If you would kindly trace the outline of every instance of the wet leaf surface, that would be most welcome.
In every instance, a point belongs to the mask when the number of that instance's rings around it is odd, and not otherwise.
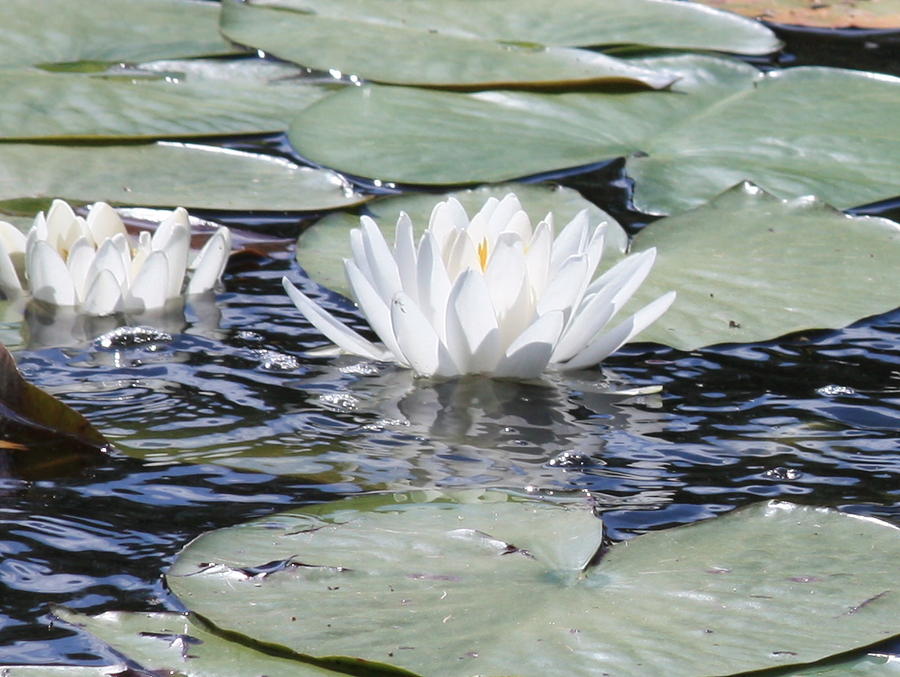
[[[507,500],[497,493],[469,494],[462,503],[449,503],[437,493],[404,494],[342,502],[282,514],[202,536],[184,549],[166,579],[181,601],[223,629],[313,655],[353,655],[390,662],[428,676],[484,674],[550,675],[651,674],[684,675],[725,674],[814,661],[900,633],[894,572],[900,541],[896,527],[830,510],[777,502],[760,503],[692,526],[653,532],[611,547],[599,558],[591,557],[601,544],[602,526],[585,507]],[[261,580],[234,575],[237,568],[256,565],[290,555],[321,567],[284,569]],[[522,653],[522,646],[539,646],[541,650]]]

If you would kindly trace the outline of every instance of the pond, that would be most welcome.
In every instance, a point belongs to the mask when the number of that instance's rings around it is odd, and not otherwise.
[[[283,274],[361,331],[368,331],[348,301],[312,283],[298,267],[288,246],[261,255],[249,253],[233,258],[224,278],[225,292],[187,307],[184,321],[154,332],[135,330],[41,346],[41,319],[21,331],[33,339],[13,347],[24,376],[81,412],[116,445],[108,455],[75,468],[48,468],[25,475],[2,456],[0,551],[0,663],[104,665],[117,660],[106,647],[74,627],[52,622],[51,603],[84,611],[181,609],[160,578],[181,548],[200,533],[291,508],[384,489],[503,487],[534,494],[590,493],[603,516],[609,539],[620,540],[651,530],[695,522],[758,500],[780,498],[878,517],[900,526],[900,310],[869,319],[843,330],[807,332],[760,344],[723,346],[688,352],[648,345],[630,345],[604,362],[602,369],[522,383],[471,378],[448,382],[416,382],[402,369],[349,358],[317,357],[306,352],[323,340],[299,315],[280,285]],[[579,189],[635,232],[650,218],[630,210],[621,166],[615,163],[553,178]],[[246,230],[292,238],[313,219],[308,214],[204,214]],[[865,51],[860,41],[824,54],[809,45],[819,38],[791,35],[787,53],[825,66]],[[233,140],[230,145],[287,149],[281,137]],[[627,394],[642,386],[662,386],[659,393]],[[896,216],[896,203],[870,209]],[[50,441],[45,452],[63,451],[64,442]],[[879,62],[887,73],[898,64],[887,58]]]

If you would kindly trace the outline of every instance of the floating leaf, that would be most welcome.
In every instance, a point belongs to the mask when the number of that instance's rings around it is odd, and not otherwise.
[[[285,159],[192,144],[162,143],[139,145],[82,145],[16,144],[0,144],[0,200],[25,197],[57,197],[74,201],[90,202],[99,200],[119,204],[236,210],[317,210],[357,204],[367,199],[353,191],[343,179],[332,172],[297,165]]]
[[[298,78],[302,71],[285,65],[262,67],[255,59],[234,62],[164,62],[165,73],[158,73],[159,65],[151,65],[150,71],[124,71],[121,76],[50,72],[32,69],[0,69],[0,89],[16,94],[0,99],[0,138],[16,140],[33,139],[164,138],[283,131],[297,112],[332,92],[338,85],[325,85]]]
[[[629,158],[626,168],[636,183],[634,201],[639,210],[658,213],[674,213],[698,205],[745,178],[782,197],[814,194],[841,209],[896,196],[900,193],[900,125],[884,125],[885,111],[900,108],[900,78],[846,70],[810,67],[771,72],[762,76],[753,88],[734,94],[709,109],[695,114],[643,142],[640,149],[649,155]]]
[[[630,0],[626,4],[615,0],[564,0],[551,4],[537,0],[493,0],[486,2],[471,0],[447,0],[437,3],[426,0],[406,0],[402,3],[373,0],[255,0],[257,6],[290,8],[310,16],[342,21],[347,29],[355,25],[375,25],[472,37],[509,43],[533,43],[556,46],[589,46],[629,44],[684,49],[715,50],[748,54],[765,54],[779,49],[780,43],[771,31],[757,22],[747,20],[730,13],[713,11],[695,4],[665,0]]]
[[[269,677],[336,677],[342,673],[314,666],[295,657],[267,655],[259,650],[224,638],[211,632],[189,614],[108,612],[92,617],[56,606],[53,611],[58,618],[89,631],[147,671],[156,674],[176,674],[188,677],[243,677],[247,675],[265,675]]]
[[[69,0],[4,0],[0,5],[0,62],[1,66],[86,61],[119,62],[235,53],[236,49],[219,35],[217,28],[218,6],[212,3],[183,0],[80,0],[76,2]]]
[[[813,198],[781,200],[745,183],[730,190],[700,208],[655,222],[641,231],[633,241],[632,252],[656,246],[658,255],[653,271],[632,301],[637,308],[665,290],[676,289],[679,297],[667,313],[640,337],[687,350],[714,343],[755,342],[806,329],[843,327],[865,317],[885,312],[900,306],[900,285],[896,274],[900,267],[900,225],[884,218],[848,216]]]
[[[878,0],[874,2],[863,0],[842,0],[831,2],[811,2],[807,0],[694,0],[705,5],[776,23],[810,26],[825,28],[858,28],[881,29],[900,28],[900,0]]]
[[[538,185],[508,185],[483,186],[440,196],[429,194],[407,194],[381,199],[368,204],[365,210],[376,219],[389,242],[393,242],[396,221],[402,211],[410,215],[417,237],[426,228],[432,208],[437,202],[451,196],[460,201],[472,217],[490,196],[500,199],[509,192],[515,192],[535,224],[549,212],[553,213],[557,227],[562,227],[582,209],[587,209],[592,227],[602,222],[609,223],[606,244],[606,252],[624,253],[628,238],[622,228],[607,214],[572,190]],[[334,212],[303,232],[299,238],[296,251],[298,260],[309,276],[322,285],[349,296],[349,289],[344,273],[343,259],[349,257],[349,231],[359,226],[359,216]]]
[[[644,60],[677,73],[681,78],[669,92],[590,93],[556,94],[496,91],[467,94],[377,86],[350,88],[302,110],[291,126],[290,141],[304,157],[345,172],[384,180],[424,184],[445,184],[496,181],[638,153],[628,160],[627,170],[636,180],[635,204],[645,211],[664,213],[693,207],[746,178],[783,197],[815,194],[841,208],[896,196],[900,181],[900,126],[883,125],[885,112],[900,107],[900,78],[826,68],[799,68],[762,75],[744,64],[699,55]]]
[[[448,32],[443,29],[419,27],[399,23],[388,24],[376,18],[358,17],[351,13],[335,17],[321,15],[304,7],[298,11],[233,0],[223,0],[221,27],[224,34],[237,43],[254,47],[276,56],[307,67],[351,73],[377,82],[444,87],[555,86],[577,83],[622,82],[660,88],[669,85],[674,78],[671,74],[651,71],[593,51],[498,41]]]
[[[601,524],[582,508],[483,497],[469,504],[432,502],[436,497],[416,494],[383,497],[381,506],[343,501],[272,517],[200,536],[179,555],[166,580],[183,602],[222,629],[296,651],[322,655],[357,655],[370,660],[385,660],[430,677],[479,674],[491,675],[654,674],[677,675],[728,674],[813,661],[897,635],[900,599],[894,591],[900,543],[897,527],[827,509],[774,502],[759,504],[691,526],[650,533],[610,548],[598,561],[591,556],[602,540]]]

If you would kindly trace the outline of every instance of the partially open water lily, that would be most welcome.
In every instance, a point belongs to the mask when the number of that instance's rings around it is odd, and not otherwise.
[[[427,229],[416,247],[411,220],[404,213],[398,218],[394,247],[388,245],[374,220],[363,215],[360,228],[351,232],[352,259],[345,260],[345,269],[358,306],[383,344],[374,344],[346,326],[284,279],[283,284],[290,298],[311,323],[344,351],[375,360],[395,361],[422,376],[454,377],[472,373],[533,379],[549,366],[564,370],[594,366],[657,319],[673,303],[675,292],[667,293],[611,329],[605,327],[648,275],[656,255],[653,249],[626,258],[592,281],[603,250],[605,223],[591,229],[584,210],[555,236],[552,214],[534,228],[514,193],[502,199],[490,198],[470,221],[462,205],[452,198],[435,206]]]
[[[159,225],[153,235],[145,231],[135,240],[130,238],[121,219],[113,208],[101,202],[90,207],[86,218],[78,217],[66,202],[56,199],[46,214],[39,212],[27,236],[10,224],[0,221],[0,289],[7,298],[21,297],[29,291],[34,299],[58,306],[73,307],[88,315],[104,315],[121,311],[142,311],[162,308],[169,299],[179,297],[182,293],[195,294],[212,289],[221,278],[231,247],[230,231],[222,226],[211,236],[195,259],[189,264],[191,234],[188,213],[180,207]],[[186,287],[184,281],[188,270],[192,271]]]

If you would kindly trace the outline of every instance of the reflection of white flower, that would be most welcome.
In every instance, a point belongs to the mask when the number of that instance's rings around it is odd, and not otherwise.
[[[46,215],[42,212],[38,214],[27,236],[8,223],[0,222],[0,290],[8,297],[17,297],[29,290],[33,298],[53,305],[73,307],[86,314],[104,315],[120,311],[138,311],[162,308],[167,300],[181,296],[190,252],[190,228],[187,211],[179,208],[160,224],[152,236],[143,231],[135,244],[129,237],[124,225],[115,210],[105,203],[91,205],[86,219],[76,216],[67,202],[55,200]],[[221,277],[231,246],[230,230],[222,226],[208,241],[190,266],[192,272],[185,293],[196,294],[212,289]]]
[[[551,215],[533,229],[515,194],[498,201],[491,197],[470,221],[462,205],[452,198],[437,205],[417,247],[414,242],[412,225],[407,215],[402,213],[397,224],[395,245],[390,247],[372,218],[362,217],[361,228],[351,232],[352,259],[345,260],[346,273],[361,310],[384,345],[372,343],[343,324],[284,279],[285,290],[308,320],[344,351],[375,360],[393,360],[423,376],[454,376],[480,373],[503,377],[534,378],[550,365],[558,369],[577,369],[596,365],[658,318],[674,302],[674,291],[662,296],[610,330],[605,328],[650,272],[656,253],[652,249],[624,259],[592,282],[603,248],[605,223],[591,231],[584,210],[554,237]]]

